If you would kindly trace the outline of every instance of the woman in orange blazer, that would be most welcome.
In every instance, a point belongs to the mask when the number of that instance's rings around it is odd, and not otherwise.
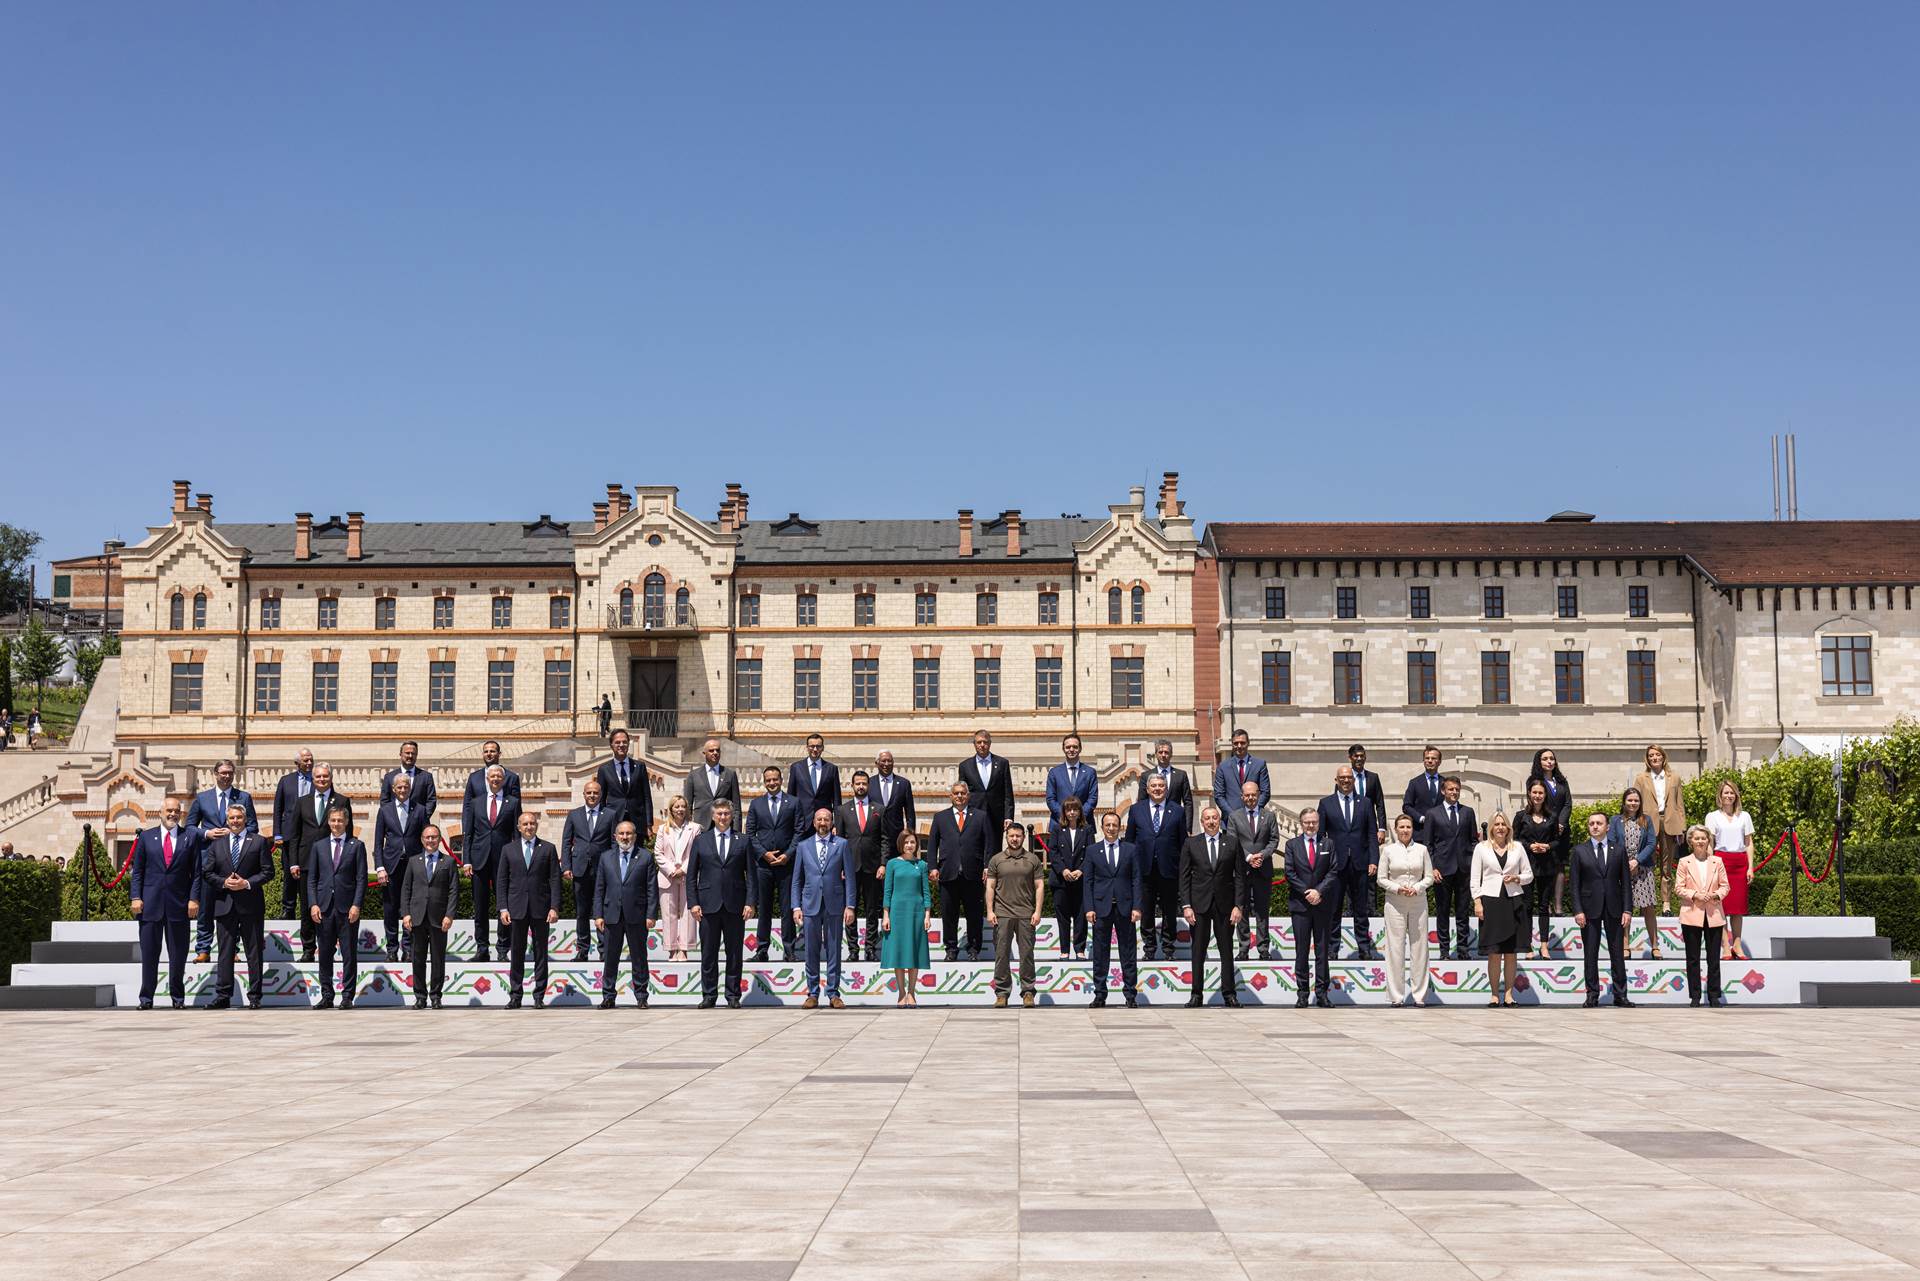
[[[1653,821],[1657,839],[1658,879],[1663,914],[1669,912],[1668,897],[1676,860],[1686,854],[1684,835],[1687,825],[1683,781],[1670,767],[1663,747],[1653,743],[1645,748],[1643,769],[1634,776],[1631,786],[1640,792],[1645,810]]]
[[[1724,1004],[1720,982],[1720,942],[1726,920],[1724,902],[1730,887],[1728,872],[1723,860],[1713,852],[1713,837],[1705,826],[1695,825],[1685,832],[1689,853],[1678,860],[1675,876],[1675,892],[1681,904],[1680,917],[1686,952],[1686,973],[1691,1006],[1701,1005],[1700,960],[1703,943],[1707,959],[1706,1002],[1715,1007]]]

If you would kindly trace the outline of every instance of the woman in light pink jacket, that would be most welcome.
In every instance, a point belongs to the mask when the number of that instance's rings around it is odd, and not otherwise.
[[[691,846],[701,829],[689,819],[688,803],[683,796],[676,796],[669,802],[667,821],[656,831],[655,856],[660,903],[660,925],[669,962],[685,962],[696,938],[694,919],[691,914],[687,889],[687,877]]]
[[[1689,852],[1677,861],[1674,885],[1680,904],[1680,918],[1686,953],[1686,973],[1691,1006],[1701,1005],[1700,961],[1703,944],[1707,959],[1706,999],[1710,1007],[1724,1004],[1720,981],[1721,938],[1726,921],[1724,902],[1729,890],[1729,874],[1723,859],[1713,852],[1714,836],[1705,826],[1694,825],[1684,834]]]

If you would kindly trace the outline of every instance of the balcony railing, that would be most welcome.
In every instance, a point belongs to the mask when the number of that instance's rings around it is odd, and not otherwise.
[[[606,606],[606,631],[615,634],[689,635],[698,630],[693,604],[635,602],[629,605],[613,604]]]
[[[631,709],[625,713],[625,724],[631,732],[643,732],[653,739],[677,737],[677,709],[662,708],[658,709]]]

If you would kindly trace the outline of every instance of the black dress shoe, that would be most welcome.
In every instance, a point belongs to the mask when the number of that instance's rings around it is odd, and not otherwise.
[[[1250,960],[1250,950],[1249,946],[1245,944],[1241,944],[1236,951],[1235,960],[1243,962]]]
[[[1613,997],[1612,1002],[1615,1007],[1620,1008],[1635,1008],[1635,1003],[1630,998],[1623,994],[1618,994]]]
[[[1716,994],[1708,997],[1707,999],[1709,1007],[1721,1007],[1725,1005],[1725,997]]]
[[[1138,1001],[1136,994],[1130,993],[1125,996],[1125,1004],[1126,1008],[1137,1008]]]
[[[710,1009],[715,1008],[718,1002],[716,997],[709,996],[702,999],[699,1004],[698,1008],[705,1009]]]
[[[397,962],[399,958],[397,947],[390,946],[385,949],[386,959],[389,962]]]
[[[340,1003],[340,1007],[343,1011],[354,1009],[354,998],[349,996],[343,998]]]
[[[650,1007],[648,999],[645,995],[640,995],[636,997],[635,1004],[636,1008],[644,1010]]]
[[[484,950],[476,952],[473,958],[474,963],[489,963],[491,959],[489,952]]]
[[[727,1007],[731,1010],[739,1010],[742,1006],[742,1001],[737,997],[727,1000]]]
[[[172,1008],[177,1010],[185,1008],[185,1003],[184,999],[173,999],[171,1002]]]
[[[1583,1001],[1583,1008],[1596,1008],[1599,1003],[1597,994],[1588,994]]]
[[[587,949],[583,948],[576,951],[573,958],[574,962],[584,962],[590,960],[590,955]]]
[[[1205,1004],[1205,998],[1203,994],[1196,992],[1190,996],[1186,1003],[1187,1007],[1192,1008],[1203,1007]]]
[[[255,996],[250,998],[248,1002],[247,1008],[251,1010],[257,1010],[261,1008],[262,1004],[262,997]]]
[[[523,1003],[523,998],[521,994],[517,993],[509,997],[506,1003],[506,1009],[520,1009]]]
[[[430,999],[430,1005],[432,1009],[439,1010],[443,1008],[442,997],[435,996]]]
[[[1333,1003],[1328,995],[1324,993],[1316,994],[1314,1005],[1318,1008],[1322,1008],[1329,1009],[1333,1008]]]
[[[1089,1008],[1104,1008],[1107,1003],[1107,998],[1105,994],[1097,994],[1091,999]]]
[[[1258,950],[1259,960],[1263,963],[1270,963],[1272,959],[1270,948],[1263,947]]]
[[[944,953],[944,961],[949,964],[958,963],[960,957],[957,951],[951,950]]]
[[[140,1000],[137,1008],[141,1010],[151,1010],[153,1007],[153,1001],[150,999]]]
[[[414,1009],[424,1009],[428,1008],[428,1000],[424,997],[416,997],[414,1003]]]
[[[313,949],[305,949],[299,955],[298,962],[304,964],[311,964],[315,962],[316,955]]]
[[[603,1010],[612,1009],[616,1006],[616,998],[612,995],[604,995],[599,1002],[599,1008]]]
[[[1301,993],[1296,997],[1295,1008],[1307,1008],[1310,1003],[1310,997],[1305,993]]]
[[[1701,998],[1697,996],[1690,998],[1689,1003],[1691,1007],[1699,1007],[1701,1004]]]
[[[205,1008],[209,1010],[223,1010],[230,1009],[232,1004],[230,999],[216,999],[208,1004]]]
[[[1241,1002],[1237,995],[1230,993],[1223,995],[1223,1003],[1228,1008],[1241,1008]]]
[[[769,959],[769,952],[765,949],[761,949],[753,953],[750,959],[756,963],[766,963]]]

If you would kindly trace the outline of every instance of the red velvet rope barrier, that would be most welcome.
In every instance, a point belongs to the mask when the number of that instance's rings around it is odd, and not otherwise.
[[[1792,829],[1783,832],[1768,855],[1758,861],[1754,866],[1753,870],[1755,874],[1766,866],[1780,851],[1787,842],[1789,837],[1792,833]]]
[[[1797,837],[1797,830],[1790,828],[1783,832],[1768,855],[1758,861],[1754,868],[1755,874],[1764,867],[1790,842],[1795,857],[1811,884],[1823,883],[1831,874],[1837,859],[1839,836],[1837,830],[1830,846],[1828,858],[1822,872],[1816,875],[1812,871]]]
[[[119,885],[129,874],[133,861],[131,856],[110,882],[102,878],[94,862],[94,850],[89,844],[84,853],[88,873],[93,876],[96,884],[103,892],[110,891]]]

